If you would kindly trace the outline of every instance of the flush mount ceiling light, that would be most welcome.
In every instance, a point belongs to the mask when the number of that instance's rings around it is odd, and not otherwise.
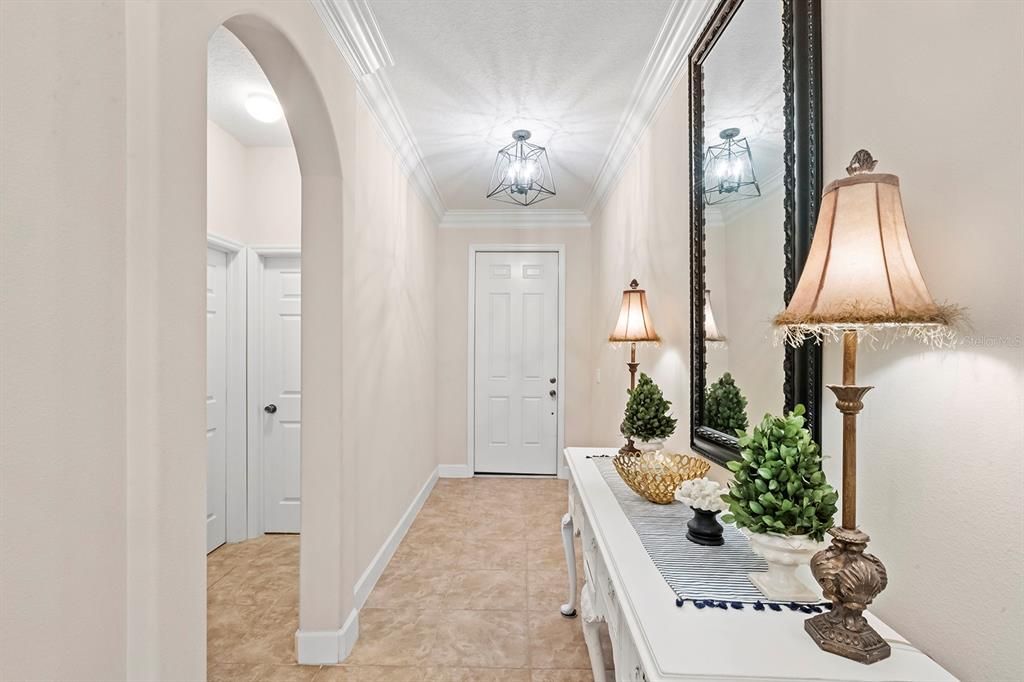
[[[514,141],[498,151],[489,186],[490,190],[486,196],[495,200],[524,206],[528,206],[556,195],[545,148],[527,142],[531,135],[529,130],[515,130],[512,136]]]
[[[271,123],[275,122],[281,118],[283,114],[282,109],[276,98],[271,95],[261,94],[250,94],[245,101],[245,106],[248,113],[256,120],[266,123]]]
[[[723,143],[708,146],[704,159],[704,197],[707,205],[713,205],[757,197],[761,195],[757,179],[754,172],[749,144],[746,138],[739,138],[740,128],[726,128],[719,133]]]

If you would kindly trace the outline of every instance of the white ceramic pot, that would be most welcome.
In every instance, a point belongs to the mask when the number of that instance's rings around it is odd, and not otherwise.
[[[810,539],[807,535],[788,536],[772,533],[752,533],[744,531],[751,543],[752,549],[766,560],[768,567],[768,572],[754,572],[748,574],[749,579],[768,599],[783,601],[818,601],[823,598],[821,593],[808,587],[797,574],[798,568],[808,565],[812,556],[825,544]]]
[[[645,441],[637,440],[634,443],[634,447],[641,452],[654,452],[662,450],[664,446],[664,442],[660,440]]]

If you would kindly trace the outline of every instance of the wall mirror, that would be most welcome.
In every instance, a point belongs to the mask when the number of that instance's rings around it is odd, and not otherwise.
[[[777,343],[770,320],[785,307],[799,277],[811,239],[820,191],[821,123],[820,0],[722,0],[690,55],[691,217],[691,446],[718,464],[739,457],[736,430],[753,428],[766,413],[779,414],[802,402],[814,438],[820,441],[820,345],[810,344],[796,349]]]

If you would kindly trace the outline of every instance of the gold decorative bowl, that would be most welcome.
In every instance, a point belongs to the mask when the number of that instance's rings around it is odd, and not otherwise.
[[[710,463],[695,456],[656,451],[636,454],[618,454],[612,460],[619,475],[632,490],[646,499],[657,504],[668,504],[673,501],[676,489],[686,480],[704,477],[710,469]]]

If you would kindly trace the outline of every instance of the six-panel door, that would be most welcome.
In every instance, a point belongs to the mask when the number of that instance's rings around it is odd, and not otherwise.
[[[263,357],[262,382],[263,408],[261,412],[264,497],[264,531],[274,533],[298,533],[300,527],[301,348],[301,271],[299,257],[267,257],[265,261],[263,280]]]
[[[225,401],[226,397],[227,347],[227,300],[226,253],[208,248],[207,287],[207,382],[206,401],[207,423],[207,553],[226,542],[226,457],[227,453]]]
[[[553,252],[529,253],[481,252],[475,256],[474,391],[474,466],[477,473],[555,474],[557,470],[558,338],[558,254]]]

